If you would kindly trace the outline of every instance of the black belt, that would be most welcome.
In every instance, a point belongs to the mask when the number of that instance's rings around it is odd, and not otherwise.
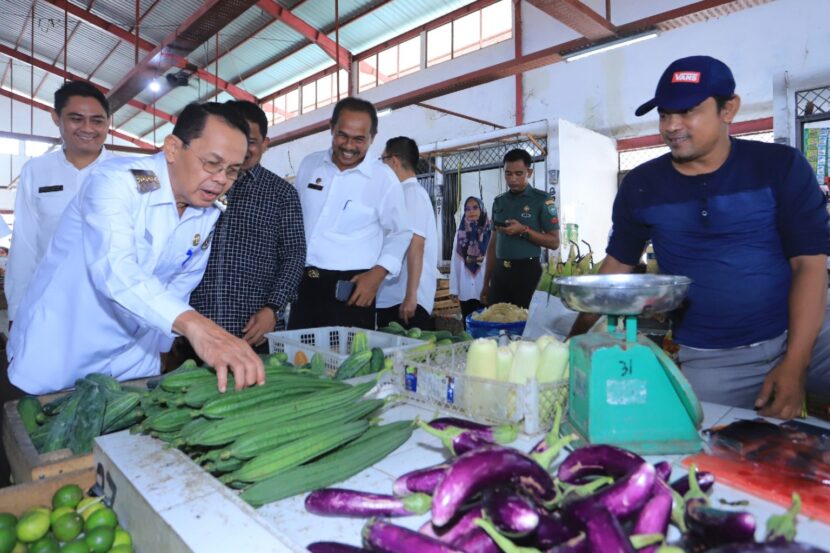
[[[350,270],[346,271],[322,269],[315,267],[309,266],[304,268],[304,276],[313,279],[318,279],[322,277],[348,275],[348,279],[357,274],[368,271],[368,269]]]
[[[497,263],[503,267],[507,269],[512,268],[513,264],[524,265],[529,264],[534,262],[539,264],[539,257],[527,257],[529,258],[505,259],[497,259]]]

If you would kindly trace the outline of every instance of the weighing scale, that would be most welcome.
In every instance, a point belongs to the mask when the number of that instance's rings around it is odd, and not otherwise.
[[[572,338],[569,342],[570,371],[568,416],[563,425],[563,433],[576,433],[581,442],[611,444],[645,455],[691,453],[701,450],[701,440],[698,432],[703,419],[702,409],[688,382],[665,352],[648,338],[637,333],[637,316],[671,311],[677,307],[686,295],[691,279],[681,276],[644,274],[640,275],[595,275],[557,278],[561,299],[565,306],[576,311],[607,315],[608,329],[604,332],[592,332]],[[618,325],[619,317],[624,317],[624,324]]]

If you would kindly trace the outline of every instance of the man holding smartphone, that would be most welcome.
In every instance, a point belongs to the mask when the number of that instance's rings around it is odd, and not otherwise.
[[[548,194],[529,185],[528,180],[532,175],[532,160],[530,154],[522,149],[513,149],[504,156],[504,170],[508,191],[496,197],[493,203],[492,216],[495,233],[488,246],[486,268],[480,301],[486,305],[504,302],[527,308],[541,274],[540,256],[541,248],[555,249],[559,247],[559,230],[558,215],[554,201]]]
[[[302,207],[307,246],[306,265],[298,293],[298,300],[291,305],[288,328],[296,329],[330,326],[355,326],[374,329],[375,299],[379,286],[386,276],[398,274],[411,237],[402,189],[393,171],[377,159],[367,159],[366,155],[377,132],[377,113],[372,103],[349,96],[335,105],[331,121],[332,144],[330,149],[310,154],[301,163],[295,182]]]

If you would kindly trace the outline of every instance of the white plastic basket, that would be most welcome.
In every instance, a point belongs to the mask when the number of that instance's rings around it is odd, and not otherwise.
[[[467,352],[470,342],[462,342],[450,345],[440,346],[428,353],[414,353],[401,352],[395,356],[394,383],[398,392],[408,401],[455,413],[477,421],[498,424],[521,422],[521,432],[532,435],[548,431],[553,423],[557,404],[565,410],[568,393],[568,380],[540,383],[532,378],[525,385],[472,377],[465,374]]]
[[[325,361],[327,371],[331,376],[351,352],[351,345],[356,333],[361,332],[367,334],[369,348],[380,347],[384,352],[386,358],[401,352],[423,345],[425,341],[356,327],[329,326],[324,327],[273,332],[265,335],[268,339],[270,352],[275,353],[283,352],[287,354],[289,362],[293,361],[295,354],[302,351],[309,360],[315,353],[319,353]]]

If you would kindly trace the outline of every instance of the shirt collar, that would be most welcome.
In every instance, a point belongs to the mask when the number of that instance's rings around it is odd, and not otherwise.
[[[112,157],[112,153],[107,150],[105,146],[102,146],[101,150],[95,160],[83,169],[78,169],[67,159],[66,154],[66,150],[65,145],[61,144],[61,149],[60,151],[62,155],[60,157],[62,162],[68,166],[80,171],[91,168],[100,162],[101,162]]]
[[[332,156],[332,150],[330,147],[324,159],[324,161],[331,165],[338,171],[345,173],[352,171],[357,171],[361,173],[365,176],[371,178],[373,173],[373,163],[380,163],[379,161],[371,159],[371,158],[368,152],[362,162],[356,167],[348,169],[345,171],[341,171],[333,161]]]
[[[160,152],[152,156],[154,161],[155,168],[154,173],[158,178],[160,187],[150,193],[150,205],[154,205],[173,204],[175,208],[175,197],[172,190],[172,184],[170,180],[166,158],[164,152]]]
[[[410,177],[401,182],[404,184],[411,182],[418,183],[418,181],[417,177]]]

